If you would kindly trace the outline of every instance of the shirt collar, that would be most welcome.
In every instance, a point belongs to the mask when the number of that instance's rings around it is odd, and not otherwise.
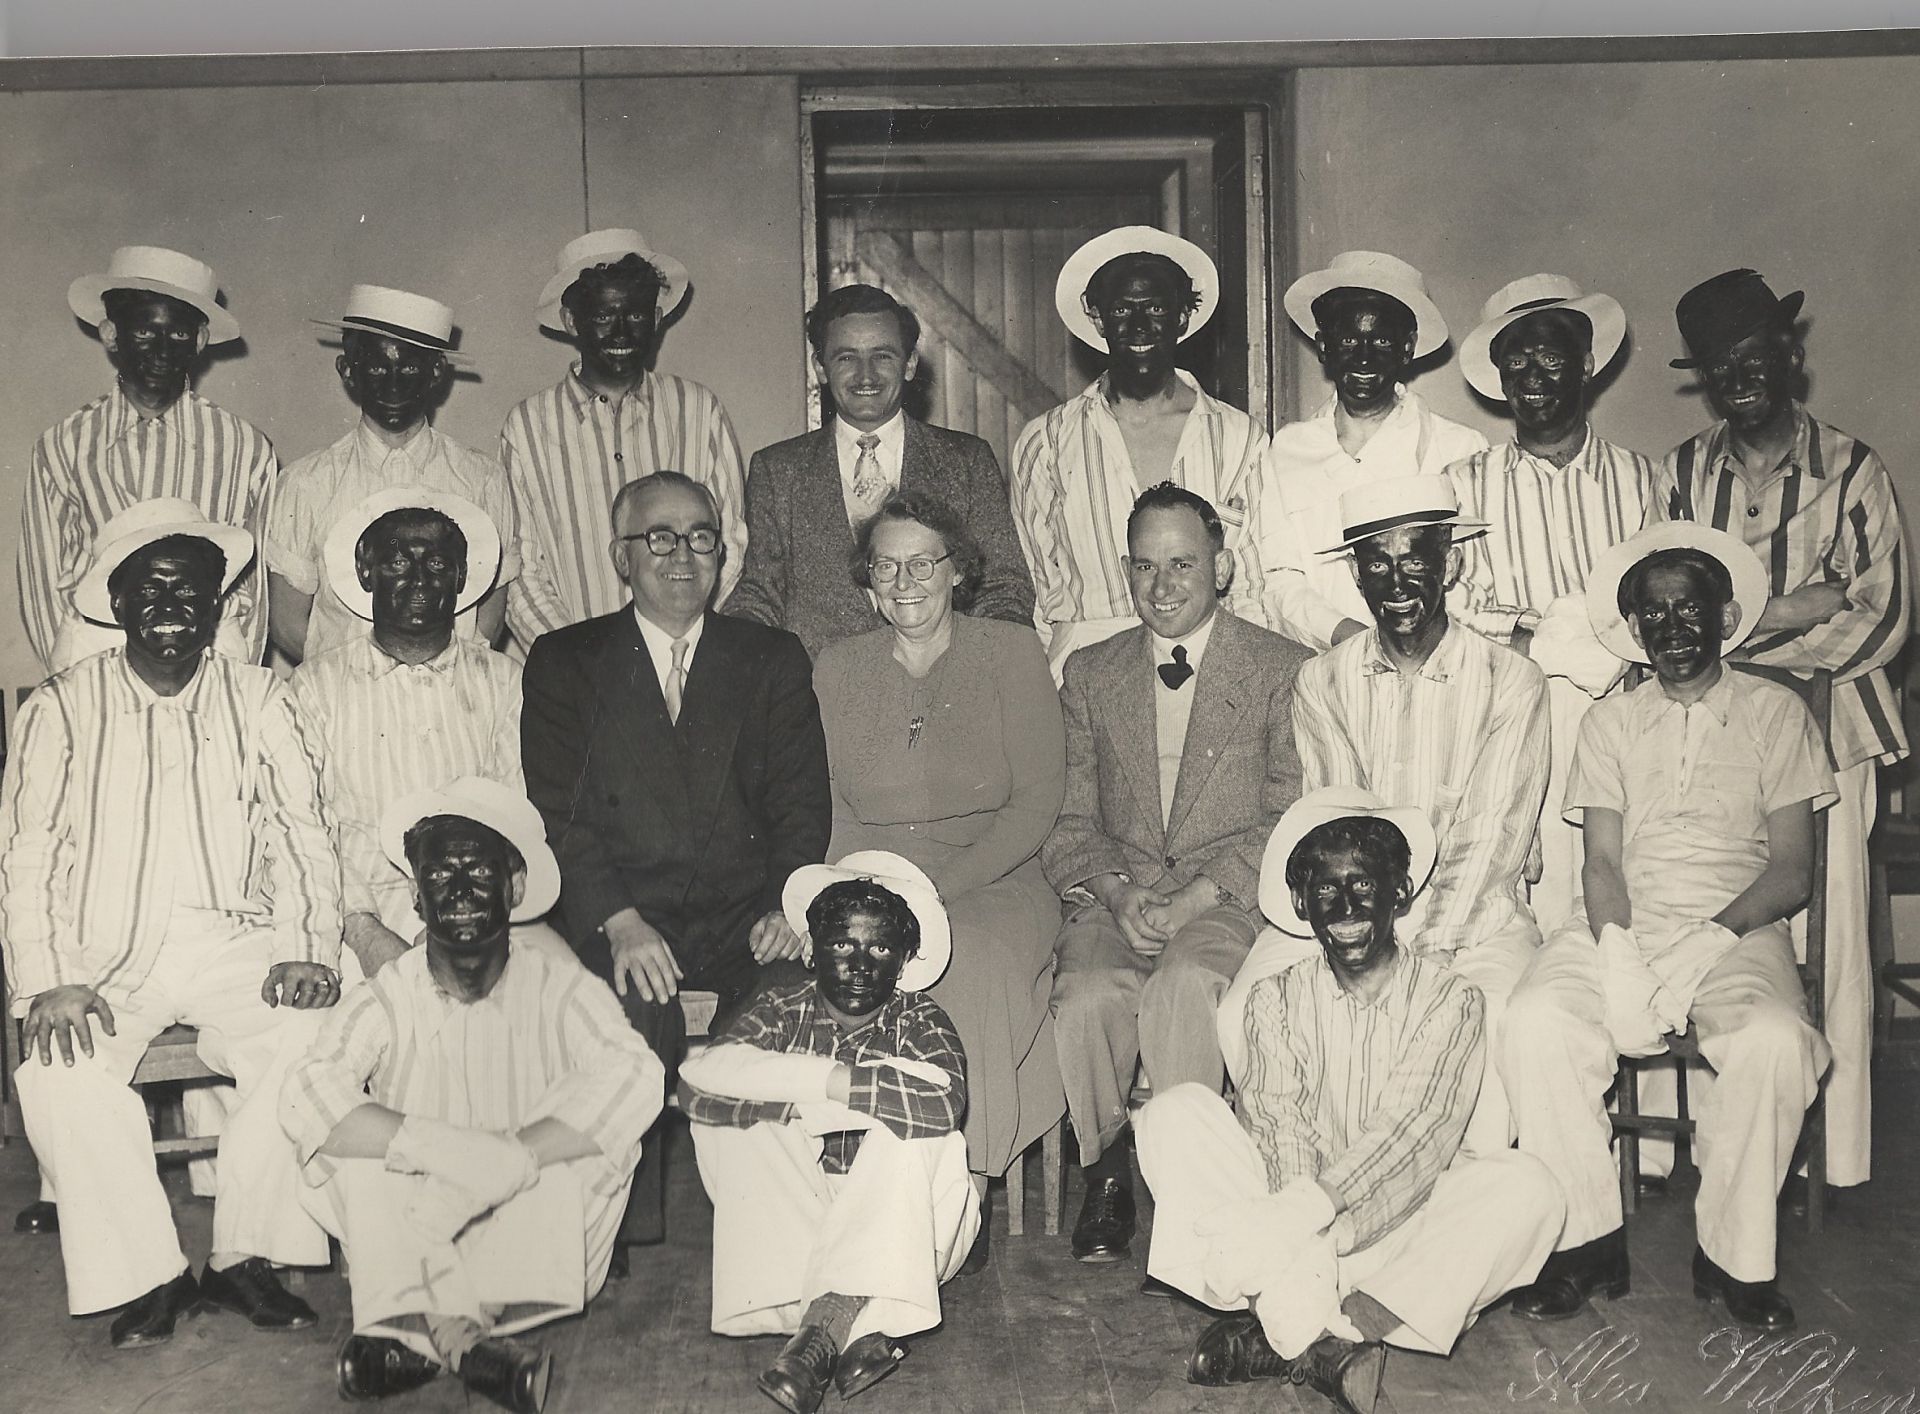
[[[1175,377],[1195,393],[1197,399],[1190,415],[1209,417],[1218,417],[1218,406],[1190,373],[1183,369],[1175,368]],[[1097,409],[1111,418],[1113,414],[1106,397],[1109,379],[1107,374],[1103,374],[1083,391],[1081,398],[1092,406],[1090,410]]]
[[[817,980],[811,980],[804,997],[808,1022],[824,1026],[839,1040],[868,1037],[879,1034],[889,1034],[896,1030],[900,1016],[907,1004],[908,993],[897,988],[894,993],[867,1024],[854,1031],[850,1031],[841,1025],[827,1008],[819,992]]]
[[[1583,439],[1579,449],[1564,467],[1557,467],[1548,459],[1539,457],[1520,446],[1517,439],[1509,441],[1507,445],[1515,459],[1521,459],[1538,462],[1550,470],[1571,476],[1576,474],[1594,477],[1598,475],[1597,460],[1595,450],[1598,439],[1594,433],[1591,422],[1583,423]]]
[[[111,650],[118,661],[117,665],[121,684],[125,692],[123,711],[130,714],[151,710],[174,711],[192,714],[199,712],[203,687],[209,677],[208,658],[213,650],[209,648],[203,652],[195,675],[179,693],[172,696],[162,696],[147,685],[132,668],[122,647]]]
[[[1417,415],[1420,400],[1402,383],[1395,383],[1395,403],[1383,422],[1383,426],[1412,415]],[[1339,396],[1331,392],[1308,420],[1325,422],[1332,429]]]
[[[418,953],[419,988],[434,1002],[431,1020],[420,1025],[418,1033],[421,1040],[430,1040],[454,1017],[481,1007],[504,1007],[506,995],[517,986],[520,973],[526,968],[518,941],[509,936],[507,961],[494,985],[483,997],[470,1001],[455,997],[441,987],[428,964],[426,935],[423,929],[417,942],[396,964],[405,963]]]
[[[197,396],[190,386],[158,417],[144,418],[116,378],[108,396],[106,442],[111,446],[146,421],[191,442],[196,420],[186,414],[188,402]]]
[[[1827,470],[1819,450],[1816,421],[1797,400],[1793,405],[1797,421],[1794,441],[1784,457],[1760,479],[1763,485],[1788,472],[1805,471],[1820,479],[1825,479]],[[1717,470],[1722,469],[1736,476],[1740,475],[1740,463],[1734,453],[1730,422],[1722,420],[1709,430],[1710,454],[1707,462]]]
[[[1188,664],[1196,673],[1204,657],[1213,631],[1223,610],[1218,606],[1199,627],[1181,639],[1166,639],[1148,629],[1149,645],[1156,665],[1170,663],[1175,646],[1186,647]]]
[[[1450,620],[1440,641],[1413,675],[1438,683],[1446,683],[1451,680],[1464,646],[1463,630]],[[1377,626],[1366,631],[1367,651],[1361,669],[1364,675],[1396,674],[1403,671],[1385,655]]]
[[[369,657],[369,677],[376,681],[386,678],[397,670],[407,668],[442,676],[451,670],[461,653],[461,641],[458,632],[454,633],[445,649],[431,659],[419,664],[406,664],[383,649],[369,630],[364,639]]]
[[[895,456],[903,446],[905,425],[904,412],[897,409],[892,418],[872,432],[879,438],[878,449]],[[868,433],[836,417],[834,424],[836,445],[843,457],[858,457],[858,439]]]
[[[369,427],[363,418],[354,425],[353,440],[354,451],[357,455],[377,466],[392,458],[402,458],[409,466],[418,467],[425,462],[431,449],[433,430],[429,422],[423,419],[409,438],[398,446],[390,445]]]
[[[596,404],[610,401],[587,385],[581,377],[581,365],[576,361],[569,369],[568,374],[561,387],[577,419],[585,420]],[[629,404],[636,404],[643,408],[650,406],[655,375],[649,371],[622,402]]]
[[[704,614],[677,640],[665,630],[652,622],[634,605],[632,613],[642,638],[651,656],[659,662],[665,664],[671,661],[671,645],[676,641],[684,641],[687,646],[687,655],[689,660],[703,633],[705,618]]]
[[[1737,675],[1733,668],[1723,662],[1720,679],[1693,705],[1706,707],[1720,725],[1725,726],[1729,719],[1737,689],[1734,680]],[[1656,721],[1670,709],[1685,712],[1689,706],[1677,701],[1668,695],[1665,688],[1656,675],[1648,677],[1636,691],[1645,693],[1648,704],[1648,721]]]

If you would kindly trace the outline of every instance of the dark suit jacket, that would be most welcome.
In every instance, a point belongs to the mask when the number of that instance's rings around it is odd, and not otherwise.
[[[1190,690],[1196,693],[1168,822],[1162,827],[1153,662],[1144,625],[1075,651],[1066,661],[1062,696],[1067,742],[1067,787],[1061,814],[1040,855],[1050,884],[1062,892],[1105,872],[1126,872],[1145,887],[1177,888],[1203,873],[1257,916],[1259,872],[1265,845],[1280,816],[1301,794],[1301,777],[1292,724],[1293,685],[1310,652],[1292,641],[1235,617],[1223,607]]]
[[[832,426],[764,448],[751,458],[746,491],[748,545],[742,575],[726,604],[727,613],[793,631],[814,656],[826,644],[873,629],[883,623],[847,569],[854,541],[848,522]],[[968,613],[1031,625],[1034,606],[1032,581],[1012,523],[1007,484],[988,444],[976,437],[905,418],[900,488],[928,492],[953,506],[987,555],[985,579]]]
[[[795,867],[823,861],[830,836],[832,806],[824,738],[807,655],[792,634],[709,612],[687,681],[678,725],[669,721],[654,668],[629,607],[541,636],[530,651],[523,680],[522,759],[529,795],[541,811],[563,875],[561,907],[570,941],[582,951],[606,919],[630,905],[662,933],[690,977],[708,961],[745,951],[745,936],[758,917],[779,907],[783,885]]]

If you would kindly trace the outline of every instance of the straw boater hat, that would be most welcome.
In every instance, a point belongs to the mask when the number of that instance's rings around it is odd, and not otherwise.
[[[1759,272],[1743,268],[1721,273],[1687,291],[1676,305],[1676,320],[1690,355],[1669,361],[1672,368],[1691,369],[1713,359],[1762,327],[1775,322],[1791,325],[1797,317],[1804,300],[1804,290],[1777,298]]]
[[[1495,401],[1505,401],[1499,371],[1491,356],[1492,345],[1502,330],[1530,314],[1547,309],[1565,309],[1585,315],[1592,329],[1592,354],[1596,376],[1608,366],[1622,347],[1627,327],[1624,312],[1618,301],[1603,293],[1588,294],[1567,277],[1550,274],[1536,274],[1514,281],[1494,293],[1483,306],[1480,322],[1462,342],[1458,355],[1463,376],[1474,390]]]
[[[1296,912],[1286,880],[1287,863],[1302,840],[1318,826],[1340,819],[1360,817],[1384,819],[1401,833],[1410,848],[1409,879],[1413,894],[1418,894],[1429,878],[1437,855],[1434,831],[1424,812],[1416,808],[1388,806],[1378,795],[1358,786],[1336,785],[1321,788],[1300,798],[1280,819],[1264,851],[1259,882],[1259,902],[1262,912],[1275,927],[1293,936],[1312,937],[1312,926]]]
[[[464,357],[452,351],[454,320],[452,308],[438,301],[402,290],[368,284],[352,285],[345,312],[340,319],[313,319],[309,322],[345,333],[358,332],[375,334],[441,353],[454,363],[464,363]]]
[[[355,556],[360,537],[376,520],[392,511],[407,509],[431,510],[443,514],[460,529],[467,543],[467,578],[456,602],[455,613],[463,612],[488,594],[498,573],[502,551],[498,530],[489,514],[473,502],[455,494],[418,486],[385,487],[360,501],[333,523],[323,546],[322,561],[332,588],[345,606],[362,619],[372,619],[372,594],[359,583]]]
[[[1637,643],[1617,604],[1620,584],[1631,569],[1648,556],[1663,550],[1684,548],[1701,551],[1720,562],[1729,572],[1741,618],[1732,635],[1722,643],[1722,653],[1731,652],[1752,634],[1769,597],[1768,573],[1759,558],[1738,536],[1691,521],[1660,522],[1609,548],[1598,558],[1589,576],[1586,591],[1589,618],[1600,643],[1617,657],[1631,663],[1648,664],[1649,654]]]
[[[1349,489],[1339,497],[1342,540],[1318,552],[1327,555],[1343,554],[1364,538],[1402,527],[1445,523],[1451,526],[1455,543],[1485,532],[1486,521],[1461,516],[1453,483],[1444,475],[1416,474],[1373,482]]]
[[[807,911],[820,892],[833,883],[851,880],[869,880],[902,897],[920,925],[919,949],[904,965],[896,985],[903,991],[925,991],[939,980],[950,962],[952,947],[948,917],[935,885],[923,871],[906,859],[889,851],[867,850],[848,854],[834,864],[805,865],[790,875],[783,889],[782,906],[788,925],[803,937],[808,934]]]
[[[443,786],[409,793],[387,809],[380,821],[380,841],[389,860],[410,878],[414,874],[403,844],[407,831],[424,819],[440,816],[458,816],[488,827],[510,842],[525,860],[526,877],[522,900],[510,913],[510,922],[519,923],[539,918],[550,910],[557,899],[561,880],[556,858],[547,842],[543,818],[524,794],[496,781],[468,775]]]
[[[1093,276],[1110,261],[1124,254],[1147,253],[1162,255],[1181,267],[1191,279],[1199,303],[1191,312],[1180,340],[1184,342],[1210,321],[1219,301],[1219,278],[1217,268],[1206,252],[1193,242],[1154,227],[1141,225],[1116,228],[1088,240],[1067,259],[1056,280],[1055,305],[1061,321],[1074,336],[1095,350],[1106,350],[1106,341],[1084,309],[1083,297]]]
[[[1428,293],[1421,271],[1392,255],[1379,252],[1356,250],[1335,255],[1327,268],[1303,275],[1289,286],[1283,298],[1284,307],[1295,325],[1311,337],[1319,331],[1312,307],[1321,296],[1341,287],[1374,290],[1400,301],[1414,313],[1416,321],[1415,359],[1423,358],[1442,347],[1449,337],[1446,322]]]
[[[228,591],[256,554],[254,537],[246,529],[210,520],[200,508],[182,498],[153,498],[126,507],[103,525],[95,538],[92,562],[74,590],[75,607],[84,617],[105,624],[115,624],[108,588],[109,578],[123,562],[142,548],[172,536],[190,536],[211,542],[225,554],[225,566],[221,593]]]
[[[232,315],[217,302],[218,283],[212,268],[194,258],[167,248],[137,245],[120,247],[113,253],[107,273],[84,275],[71,283],[68,293],[69,306],[75,315],[90,327],[97,327],[106,316],[102,295],[112,289],[144,290],[169,296],[198,309],[208,320],[208,343],[215,345],[238,339],[241,330]]]
[[[615,263],[630,253],[636,255],[659,271],[665,282],[656,302],[657,313],[663,318],[677,308],[687,289],[688,275],[685,267],[675,258],[652,250],[638,231],[626,228],[609,228],[590,232],[568,243],[558,256],[556,273],[546,282],[538,303],[539,324],[557,332],[565,332],[562,298],[568,288],[587,270],[599,265]]]

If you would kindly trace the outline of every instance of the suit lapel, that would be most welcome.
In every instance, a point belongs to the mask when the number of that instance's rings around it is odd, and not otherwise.
[[[652,660],[629,608],[621,614],[618,642],[600,659],[596,687],[604,703],[606,719],[627,724],[617,737],[632,755],[636,775],[648,783],[648,797],[665,813],[684,820],[687,807],[687,782]]]
[[[1222,608],[1192,687],[1195,694],[1166,833],[1170,840],[1178,831],[1206,785],[1251,698],[1243,669],[1250,667],[1239,621]]]
[[[933,485],[930,479],[931,467],[922,426],[914,418],[903,415],[904,428],[900,485],[901,490],[920,490],[939,494],[942,488]],[[964,514],[966,508],[955,506]]]
[[[735,745],[753,696],[753,661],[742,652],[730,620],[709,611],[688,679],[677,731],[680,758],[685,773],[688,802],[695,820],[704,824],[713,820],[716,798],[728,782]]]
[[[1109,735],[1138,797],[1151,804],[1152,818],[1157,821],[1161,814],[1157,725],[1153,684],[1153,666],[1144,627],[1136,627],[1121,634],[1117,674],[1106,699]]]
[[[794,544],[796,561],[808,556],[806,547],[817,547],[837,566],[843,567],[853,542],[842,491],[834,431],[830,426],[817,430],[806,455],[794,498],[795,511]]]

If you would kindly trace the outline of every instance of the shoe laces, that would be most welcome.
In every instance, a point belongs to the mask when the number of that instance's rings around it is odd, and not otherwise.
[[[1091,1221],[1098,1223],[1106,1223],[1114,1220],[1123,1199],[1131,1196],[1126,1189],[1107,1181],[1095,1188],[1090,1196],[1088,1204],[1088,1215]]]
[[[794,1352],[793,1358],[810,1369],[823,1368],[830,1370],[836,1361],[839,1353],[829,1333],[822,1326],[809,1326],[806,1338],[798,1350]]]

